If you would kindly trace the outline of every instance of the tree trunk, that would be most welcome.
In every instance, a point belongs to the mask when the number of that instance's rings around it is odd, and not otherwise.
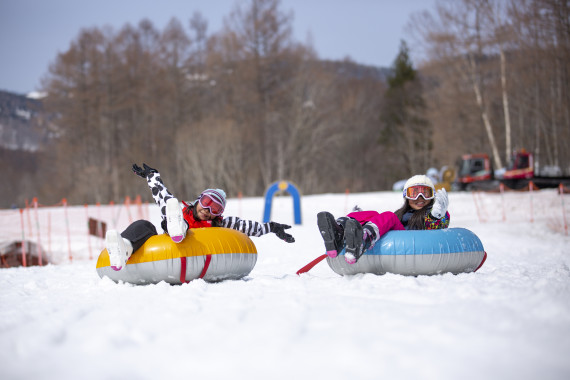
[[[469,64],[471,75],[470,75],[474,92],[476,97],[476,101],[481,113],[481,115],[489,141],[491,146],[494,163],[496,169],[503,167],[502,161],[500,157],[497,145],[494,137],[493,128],[489,119],[485,104],[484,103],[480,88],[479,83],[477,79],[474,59],[471,55],[469,59]]]
[[[501,79],[502,97],[504,114],[505,122],[505,160],[508,161],[512,152],[511,133],[511,127],[509,105],[508,94],[507,90],[506,67],[506,60],[504,52],[501,44],[500,47],[500,52],[501,74]]]

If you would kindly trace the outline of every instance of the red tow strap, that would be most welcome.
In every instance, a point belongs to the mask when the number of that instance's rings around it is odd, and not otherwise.
[[[310,270],[316,265],[327,257],[327,254],[323,254],[323,255],[318,257],[305,266],[298,270],[296,273],[298,275],[308,272]]]
[[[185,278],[186,278],[187,262],[186,257],[181,257],[181,265],[180,282],[183,283],[188,283],[191,281],[186,281]],[[204,267],[201,272],[199,278],[202,279],[205,275],[209,267],[211,260],[211,255],[206,255]]]

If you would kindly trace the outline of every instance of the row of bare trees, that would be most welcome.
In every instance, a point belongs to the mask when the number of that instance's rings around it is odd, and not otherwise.
[[[60,115],[58,122],[64,133],[52,169],[59,180],[57,189],[76,201],[105,201],[145,191],[141,180],[130,173],[130,164],[145,162],[159,169],[168,186],[182,197],[192,197],[206,187],[223,187],[231,194],[258,195],[273,181],[287,179],[294,181],[306,192],[357,190],[388,185],[388,180],[378,171],[375,179],[366,178],[365,161],[380,149],[377,144],[378,110],[385,87],[378,69],[361,67],[351,62],[321,62],[310,47],[292,39],[292,16],[280,10],[277,0],[255,0],[238,7],[227,17],[222,31],[209,36],[206,22],[198,12],[189,19],[188,28],[174,18],[163,31],[156,30],[147,19],[135,27],[128,25],[118,31],[96,28],[83,30],[67,51],[57,57],[44,81],[48,107]]]
[[[415,15],[412,21],[413,29],[426,58],[422,65],[422,73],[434,83],[426,97],[430,114],[429,119],[436,127],[435,145],[445,144],[451,147],[442,158],[450,160],[467,146],[460,141],[467,140],[472,151],[483,151],[493,155],[495,168],[503,167],[508,161],[512,150],[524,148],[533,152],[540,166],[560,167],[566,175],[570,175],[570,52],[570,3],[566,0],[438,0],[435,11]]]
[[[304,193],[381,190],[391,188],[392,183],[433,166],[453,165],[461,153],[487,152],[493,155],[496,167],[502,167],[512,149],[524,147],[537,153],[542,164],[569,167],[569,54],[568,3],[564,0],[526,0],[520,1],[478,0],[438,1],[436,10],[413,16],[414,50],[424,48],[419,72],[414,69],[404,42],[387,79],[378,68],[365,67],[349,61],[321,62],[311,45],[300,43],[292,38],[292,15],[282,10],[278,0],[253,0],[239,3],[227,17],[222,30],[209,34],[207,22],[198,12],[191,16],[186,25],[174,18],[161,32],[148,19],[121,29],[95,28],[82,30],[66,52],[59,54],[43,80],[47,108],[56,114],[60,136],[57,147],[43,153],[37,178],[43,195],[57,200],[66,195],[72,203],[105,202],[144,192],[144,183],[130,172],[130,164],[145,162],[159,169],[170,189],[183,198],[191,198],[207,187],[222,187],[231,195],[261,195],[268,184],[284,178],[296,182]]]

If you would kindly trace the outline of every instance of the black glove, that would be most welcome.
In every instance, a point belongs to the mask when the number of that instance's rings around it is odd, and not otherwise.
[[[143,164],[143,168],[139,167],[137,164],[133,164],[132,169],[134,173],[143,178],[147,178],[149,174],[154,173],[158,173],[158,171],[157,170],[150,167],[144,163]]]
[[[270,231],[274,233],[281,239],[288,243],[296,242],[293,236],[285,232],[284,230],[287,229],[291,228],[291,226],[277,223],[275,222],[270,222]]]

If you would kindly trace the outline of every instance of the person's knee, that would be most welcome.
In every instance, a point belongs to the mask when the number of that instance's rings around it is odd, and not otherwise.
[[[137,220],[127,227],[121,234],[124,238],[134,241],[138,240],[142,238],[147,238],[154,235],[157,235],[157,231],[155,226],[150,222],[146,220]]]
[[[399,220],[397,216],[394,212],[390,211],[386,211],[378,215],[384,220],[391,220],[389,221]]]

